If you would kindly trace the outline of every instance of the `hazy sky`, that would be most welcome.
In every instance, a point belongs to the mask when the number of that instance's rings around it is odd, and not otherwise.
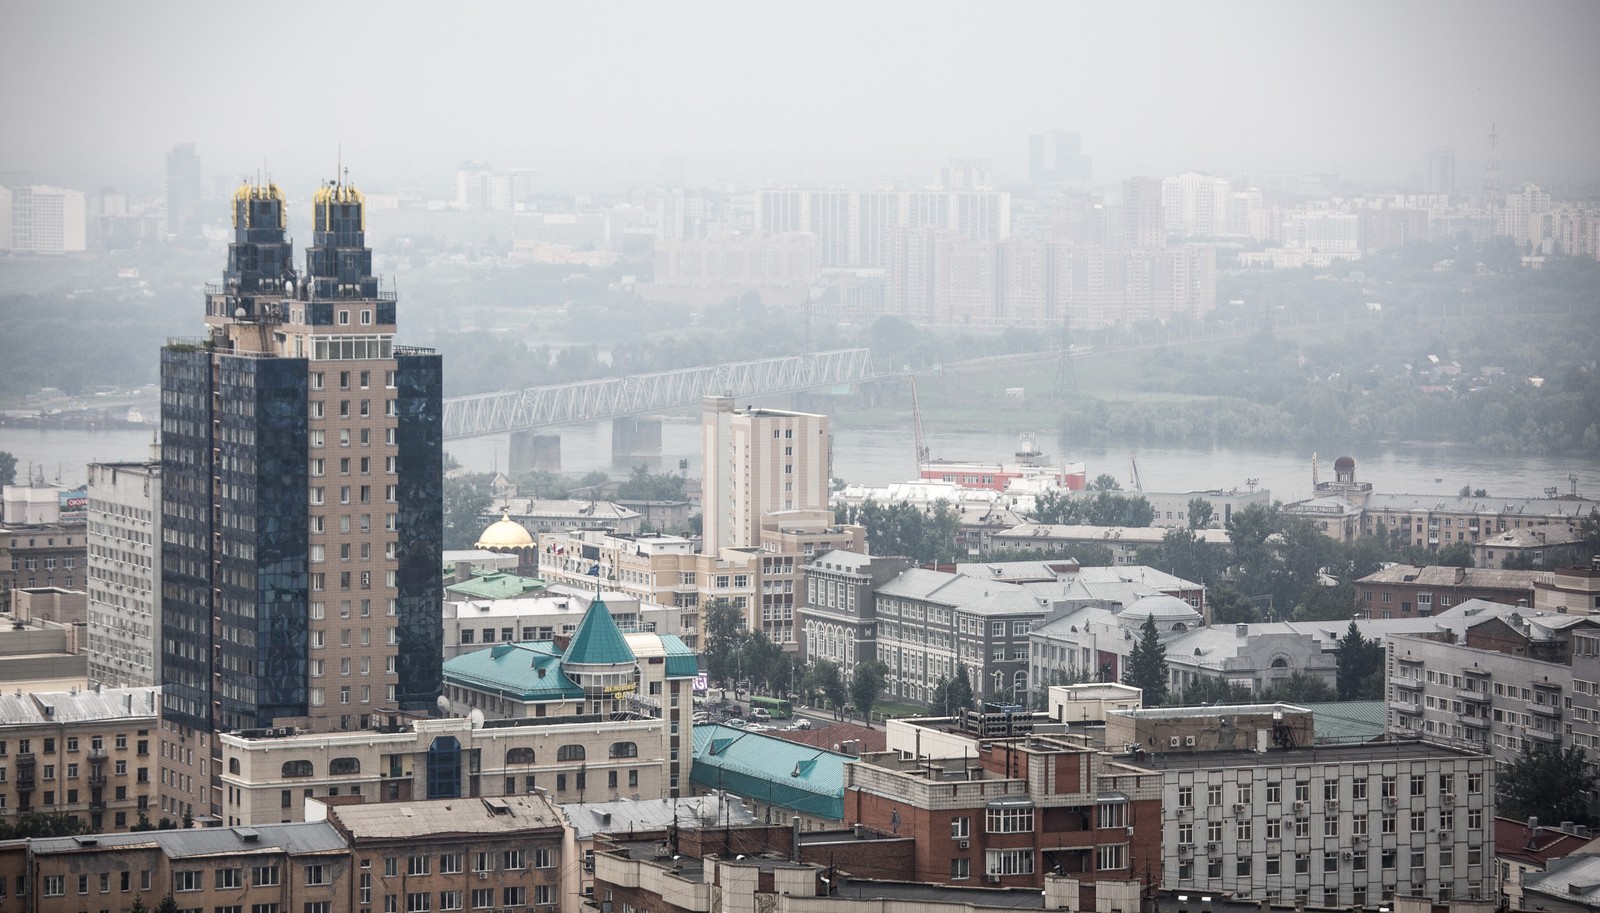
[[[425,182],[441,187],[464,158],[535,167],[552,186],[601,188],[655,179],[663,153],[682,154],[691,179],[843,181],[924,177],[951,155],[991,156],[1001,177],[1025,175],[1027,134],[1058,127],[1079,130],[1100,178],[1182,171],[1312,170],[1395,184],[1421,174],[1425,151],[1438,143],[1456,146],[1463,180],[1475,184],[1489,123],[1498,123],[1507,179],[1600,180],[1600,3],[1446,2],[1200,3],[414,3],[0,2],[0,27],[8,37],[0,65],[0,172],[27,172],[26,179],[159,190],[162,153],[176,141],[196,142],[208,175],[235,176],[265,165],[283,180],[308,181],[332,172],[337,150],[368,187]]]

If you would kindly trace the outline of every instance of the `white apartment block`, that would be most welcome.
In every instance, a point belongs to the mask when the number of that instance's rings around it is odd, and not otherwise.
[[[1526,745],[1542,744],[1561,749],[1577,746],[1591,752],[1599,747],[1597,703],[1600,693],[1600,622],[1588,616],[1559,615],[1541,616],[1509,606],[1494,606],[1495,613],[1457,635],[1450,633],[1396,635],[1387,641],[1387,730],[1396,735],[1457,743],[1491,754],[1502,763],[1515,759]]]
[[[732,396],[709,396],[704,399],[702,415],[703,491],[703,554],[719,556],[724,548],[760,546],[763,519],[771,512],[828,509],[831,442],[827,416],[757,407],[735,408]]]
[[[13,187],[6,196],[0,196],[0,218],[6,222],[6,232],[0,232],[0,248],[22,253],[54,255],[86,251],[87,208],[85,195],[81,191],[44,185]]]
[[[1009,193],[985,188],[949,187],[924,190],[767,189],[760,192],[758,224],[764,234],[808,233],[817,237],[819,265],[824,268],[851,267],[888,268],[892,258],[893,231],[897,228],[932,228],[949,230],[972,241],[1003,241],[1011,235],[1011,203]]]
[[[1228,227],[1228,207],[1232,192],[1227,179],[1192,172],[1188,172],[1162,180],[1162,197],[1167,233],[1188,237],[1214,237],[1226,234]]]
[[[1400,896],[1422,896],[1442,902],[1492,897],[1494,850],[1493,830],[1494,762],[1484,755],[1423,742],[1403,741],[1268,750],[1165,752],[1145,761],[1162,775],[1162,888],[1225,892],[1274,904],[1370,907]]]
[[[160,463],[91,463],[88,470],[87,561],[88,624],[87,629],[88,678],[92,684],[110,687],[143,687],[161,685],[160,654],[155,640],[160,627],[161,585]]]

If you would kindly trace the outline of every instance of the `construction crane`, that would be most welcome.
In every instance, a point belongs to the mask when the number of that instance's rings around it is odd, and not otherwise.
[[[1130,453],[1130,484],[1133,491],[1142,491],[1142,485],[1135,455]]]
[[[913,416],[913,428],[917,478],[921,477],[923,464],[929,460],[929,451],[925,441],[919,402],[918,400],[914,373],[908,376],[910,384],[911,401]]]

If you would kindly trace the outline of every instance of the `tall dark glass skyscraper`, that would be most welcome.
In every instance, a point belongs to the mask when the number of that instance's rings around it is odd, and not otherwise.
[[[430,351],[395,345],[396,301],[380,288],[364,238],[364,199],[353,186],[332,181],[314,194],[313,235],[302,272],[294,270],[282,191],[272,183],[243,185],[232,202],[235,232],[222,282],[206,288],[205,337],[171,341],[162,352],[162,469],[173,481],[163,489],[162,652],[164,695],[162,814],[222,817],[225,797],[219,788],[217,732],[293,726],[316,731],[365,729],[389,710],[431,711],[441,690],[442,360]]]

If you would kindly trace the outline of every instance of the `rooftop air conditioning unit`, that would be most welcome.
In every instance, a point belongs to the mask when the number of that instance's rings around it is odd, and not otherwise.
[[[1196,737],[1191,735],[1185,737],[1185,747],[1193,747],[1197,745]]]
[[[1181,737],[1177,736],[1171,736],[1169,739],[1169,747],[1174,747],[1172,748],[1180,747],[1181,743]]]
[[[1000,875],[995,873],[990,873],[985,875],[985,882],[993,884],[998,884],[1000,881]]]

